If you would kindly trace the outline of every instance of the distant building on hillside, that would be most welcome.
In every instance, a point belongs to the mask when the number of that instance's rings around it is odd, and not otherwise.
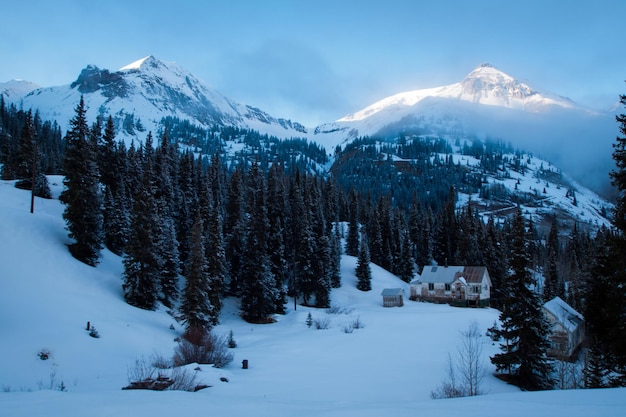
[[[482,266],[425,266],[420,277],[410,283],[411,292],[410,299],[437,303],[446,303],[454,306],[467,307],[488,307],[490,303],[490,292],[492,284],[486,267]]]
[[[550,335],[551,347],[548,353],[551,356],[562,359],[568,359],[572,358],[584,341],[585,326],[584,317],[559,297],[555,297],[543,305],[543,311],[550,325],[551,333]]]

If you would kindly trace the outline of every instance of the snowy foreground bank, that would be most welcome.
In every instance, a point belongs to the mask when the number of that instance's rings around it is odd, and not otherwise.
[[[65,245],[69,242],[61,215],[63,208],[57,200],[36,200],[35,213],[29,214],[30,194],[14,188],[11,182],[0,182],[0,413],[2,417],[42,416],[153,417],[187,414],[226,416],[525,416],[626,416],[626,389],[523,392],[493,377],[489,356],[498,350],[487,337],[483,338],[484,365],[487,375],[482,384],[483,396],[450,400],[434,400],[429,397],[445,378],[448,353],[455,355],[462,331],[475,321],[483,333],[499,315],[494,309],[464,309],[406,301],[402,308],[382,308],[381,289],[407,286],[397,278],[372,264],[373,290],[366,293],[355,290],[355,258],[344,256],[342,263],[342,287],[332,292],[332,304],[341,310],[336,313],[289,304],[287,315],[276,316],[277,322],[270,325],[250,325],[239,318],[237,300],[227,299],[216,333],[227,335],[231,330],[238,345],[232,352],[235,360],[222,370],[201,364],[196,372],[197,381],[211,386],[196,393],[171,391],[159,392],[120,390],[129,383],[128,374],[138,359],[159,355],[170,357],[182,328],[165,310],[150,312],[133,308],[123,301],[121,291],[122,259],[106,251],[96,269],[73,260]],[[305,325],[308,312],[315,319],[329,321],[328,329],[320,330]],[[86,322],[97,328],[100,338],[88,337]],[[357,319],[364,327],[346,331]],[[249,369],[242,369],[242,360],[249,360]],[[52,178],[57,190],[61,179]],[[40,359],[43,351],[49,354],[46,360]]]

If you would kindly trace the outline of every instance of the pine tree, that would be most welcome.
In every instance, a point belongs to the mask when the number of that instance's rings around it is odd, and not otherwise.
[[[331,288],[337,288],[341,287],[341,257],[342,253],[341,238],[341,233],[339,228],[339,224],[336,223],[332,228],[333,231],[331,235],[330,246],[331,251],[330,256],[330,262],[329,269],[331,284]]]
[[[208,294],[209,300],[213,308],[210,315],[210,324],[217,325],[219,321],[219,314],[222,308],[222,300],[226,279],[227,268],[226,263],[222,225],[222,217],[221,210],[216,201],[212,201],[210,210],[206,235],[206,257],[208,273],[208,278],[210,290]]]
[[[247,219],[245,215],[246,206],[243,195],[243,174],[239,168],[235,168],[230,177],[228,192],[228,200],[226,212],[225,233],[225,251],[228,264],[228,292],[233,295],[237,296],[241,295],[243,275],[242,268],[242,262],[246,245],[246,241]]]
[[[75,258],[89,265],[96,265],[99,259],[103,241],[102,218],[102,199],[99,181],[99,172],[97,164],[96,150],[89,137],[89,130],[86,119],[86,110],[82,96],[80,101],[75,110],[76,114],[70,122],[70,127],[65,138],[66,143],[63,170],[65,187],[59,198],[66,206],[63,216],[66,222],[69,232],[69,236],[76,241],[70,245],[70,251]]]
[[[359,210],[357,192],[353,189],[350,193],[349,216],[348,232],[345,251],[348,256],[357,256],[359,249]]]
[[[371,291],[371,275],[370,260],[368,244],[367,239],[363,231],[360,241],[359,254],[357,261],[357,265],[355,270],[355,274],[357,279],[357,289],[364,291]]]
[[[124,278],[123,288],[125,300],[132,305],[144,309],[151,310],[155,309],[159,295],[161,278],[160,271],[161,263],[157,246],[159,242],[157,228],[160,224],[157,209],[152,181],[152,170],[151,163],[147,161],[142,171],[142,185],[137,191],[133,204],[131,215],[131,223],[130,234],[123,260],[124,270],[123,278]]]
[[[284,314],[287,294],[287,279],[288,264],[286,256],[285,239],[285,231],[288,207],[282,167],[280,164],[273,164],[269,171],[267,185],[268,190],[267,195],[267,210],[269,223],[269,227],[267,243],[270,260],[270,269],[274,277],[276,284],[277,295],[276,306],[276,312],[280,314]]]
[[[203,241],[204,230],[203,221],[198,212],[190,232],[190,250],[186,269],[186,283],[182,294],[180,306],[180,311],[187,330],[198,329],[209,330],[214,320],[214,306],[210,304],[209,294],[211,290],[209,282],[210,278],[205,253],[205,249]]]
[[[549,328],[542,311],[540,298],[533,290],[534,280],[531,275],[529,269],[531,263],[525,222],[520,208],[514,216],[511,234],[511,255],[510,266],[512,273],[508,280],[503,309],[500,315],[501,329],[493,329],[496,335],[504,339],[504,344],[500,345],[502,353],[495,354],[491,359],[498,371],[504,370],[512,376],[515,383],[523,389],[530,390],[549,389],[552,384],[550,374],[552,370],[550,362],[547,357]]]
[[[615,304],[615,315],[613,319],[614,326],[611,333],[613,339],[612,348],[616,362],[616,371],[619,375],[615,382],[621,386],[626,386],[626,114],[622,113],[616,117],[619,127],[620,136],[616,137],[616,142],[613,146],[613,158],[617,168],[610,173],[613,185],[617,187],[618,195],[615,207],[613,223],[618,231],[611,247],[612,258],[615,264],[611,278],[612,287],[614,291],[611,302]],[[620,103],[626,107],[626,95],[620,95]]]
[[[257,164],[253,164],[250,170],[248,181],[249,214],[250,219],[247,225],[247,237],[242,264],[242,288],[241,303],[242,317],[247,321],[254,323],[265,323],[275,311],[277,293],[275,281],[270,269],[270,262],[267,250],[267,242],[266,238],[269,226],[268,222],[265,191],[266,191],[265,182]]]
[[[565,299],[565,292],[564,285],[558,274],[558,261],[559,251],[558,228],[556,216],[553,216],[551,228],[548,238],[547,245],[547,265],[545,273],[545,282],[543,292],[543,297],[544,301],[548,301],[557,296]]]

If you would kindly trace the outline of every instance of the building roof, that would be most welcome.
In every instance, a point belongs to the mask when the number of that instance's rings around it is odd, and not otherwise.
[[[426,283],[446,283],[451,284],[457,279],[464,278],[467,283],[481,283],[486,271],[486,267],[482,266],[425,266],[421,274],[421,282]]]
[[[558,296],[543,304],[543,308],[554,316],[565,329],[572,331],[584,321],[584,317]]]
[[[382,292],[382,296],[397,296],[402,295],[404,291],[403,290],[402,288],[384,288]]]

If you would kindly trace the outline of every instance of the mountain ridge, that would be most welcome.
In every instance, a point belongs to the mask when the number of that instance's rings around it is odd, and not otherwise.
[[[431,134],[461,137],[498,138],[539,155],[568,172],[577,180],[605,196],[610,196],[612,191],[607,173],[612,167],[611,153],[615,127],[612,115],[596,112],[578,105],[571,100],[555,94],[541,92],[489,64],[480,64],[459,82],[445,86],[399,93],[382,99],[356,112],[329,123],[309,128],[298,122],[273,116],[258,108],[231,100],[175,63],[162,61],[149,54],[113,72],[90,65],[83,69],[75,81],[67,86],[38,88],[20,96],[13,91],[10,100],[26,108],[38,108],[42,118],[56,120],[65,129],[82,94],[85,98],[88,118],[113,116],[119,137],[125,140],[142,142],[148,130],[158,135],[163,129],[163,117],[175,117],[203,127],[222,126],[250,129],[282,139],[298,137],[313,141],[323,146],[329,154],[360,136],[392,136],[413,131],[427,132]],[[9,98],[6,84],[0,84],[0,93]]]

